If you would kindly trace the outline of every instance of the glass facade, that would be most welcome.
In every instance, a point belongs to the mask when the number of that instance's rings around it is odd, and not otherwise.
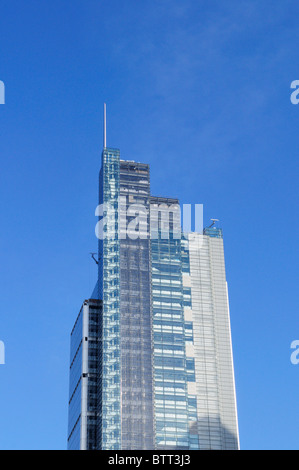
[[[194,336],[192,312],[192,295],[191,282],[187,283],[185,281],[187,276],[190,276],[190,263],[189,244],[188,237],[182,234],[181,247],[182,271],[183,283],[184,305],[185,344],[186,354],[187,381],[188,397],[188,428],[189,450],[195,450],[199,449],[199,439],[197,429],[198,410],[197,401],[197,395],[195,389],[196,379],[194,354],[192,354],[192,350],[194,347]]]
[[[73,450],[80,449],[81,425],[81,391],[82,369],[82,327],[83,309],[82,307],[78,316],[71,334],[70,370],[69,383],[69,408],[68,431],[68,449]]]
[[[157,198],[151,197],[151,204],[161,209],[158,222],[158,238],[151,240],[152,274],[153,331],[154,335],[154,358],[155,392],[156,449],[188,449],[189,444],[188,431],[188,411],[187,374],[185,350],[185,341],[182,274],[181,247],[181,240],[173,238],[173,227],[169,224],[169,233],[163,239],[163,229],[162,224],[164,208],[176,205],[179,201],[163,198]]]
[[[218,228],[214,226],[212,227],[205,228],[203,233],[208,236],[212,238],[218,238],[222,239],[223,237],[223,233],[222,229]]]
[[[149,166],[132,162],[120,161],[120,194],[123,218],[122,223],[123,232],[120,242],[120,312],[121,318],[120,325],[121,347],[121,392],[122,450],[137,449],[154,449],[153,383],[152,339],[151,298],[150,265],[150,245],[146,222],[150,195]],[[139,217],[139,224],[135,224],[136,216]]]
[[[115,149],[104,149],[102,156],[102,167],[100,175],[100,202],[104,207],[103,217],[107,220],[103,228],[104,234],[99,253],[99,271],[100,290],[103,299],[102,350],[101,358],[102,368],[100,372],[100,402],[99,414],[101,422],[101,430],[99,438],[99,446],[104,450],[116,450],[121,448],[121,356],[120,349],[121,345],[120,328],[120,247],[118,233],[118,212],[120,181],[120,160],[119,151]]]
[[[147,164],[121,160],[119,149],[104,148],[99,181],[99,215],[104,234],[99,240],[98,267],[98,280],[90,301],[82,307],[71,335],[71,356],[68,449],[126,450],[163,450],[238,449],[238,435],[227,290],[224,261],[222,230],[213,226],[204,230],[203,234],[181,234],[181,228],[177,226],[179,203],[177,199],[150,196],[150,170]]]
[[[80,311],[71,334],[71,351],[69,405],[68,450],[75,450],[79,449],[86,450],[97,450],[98,418],[97,420],[98,402],[98,375],[99,367],[100,335],[102,308],[102,302],[93,299],[85,301]]]
[[[154,449],[153,379],[150,262],[150,249],[146,226],[140,222],[140,226],[132,226],[140,207],[145,208],[149,207],[150,186],[148,165],[120,161],[119,151],[114,149],[104,149],[100,177],[100,204],[104,205],[103,218],[104,239],[99,241],[99,295],[103,297],[103,312],[101,364],[101,370],[99,374],[99,408],[98,412],[101,430],[99,434],[98,447],[104,450],[131,449]],[[127,237],[127,227],[132,233]],[[123,214],[120,218],[120,208]]]
[[[185,234],[182,241],[184,262],[183,277],[184,292],[188,297],[185,307],[186,352],[188,368],[188,387],[189,413],[194,412],[189,415],[190,449],[211,450],[235,450],[239,448],[232,352],[227,291],[222,234],[222,230],[215,228],[205,229],[204,234]],[[189,304],[189,291],[191,295],[191,301]]]

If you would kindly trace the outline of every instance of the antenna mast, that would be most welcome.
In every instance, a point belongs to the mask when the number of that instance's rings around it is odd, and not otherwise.
[[[104,129],[103,142],[104,150],[106,147],[106,103],[104,103]]]

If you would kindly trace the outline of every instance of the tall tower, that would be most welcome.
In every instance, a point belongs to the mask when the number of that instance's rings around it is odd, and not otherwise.
[[[104,144],[99,181],[99,242],[97,287],[89,300],[85,301],[72,332],[69,421],[69,448],[113,450],[238,450],[239,443],[230,321],[222,231],[214,226],[201,233],[182,233],[177,227],[179,200],[171,198],[150,196],[150,165],[120,159],[120,150],[107,147],[106,134],[106,106],[104,112]],[[89,324],[94,328],[92,335],[88,332]]]
[[[99,440],[102,450],[132,449],[154,449],[153,379],[152,332],[151,301],[150,241],[148,235],[145,239],[128,237],[121,232],[121,227],[129,225],[135,214],[130,214],[130,207],[137,206],[149,207],[150,194],[148,165],[122,161],[117,149],[104,148],[100,176],[100,205],[104,205],[103,214],[106,220],[104,238],[99,244],[99,274],[100,294],[103,300],[103,330],[102,348],[103,365],[101,374],[101,406],[99,410],[102,425]]]

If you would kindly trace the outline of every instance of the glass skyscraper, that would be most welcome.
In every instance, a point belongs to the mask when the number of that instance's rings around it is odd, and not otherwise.
[[[150,170],[147,164],[121,160],[119,150],[105,147],[102,154],[102,164],[99,176],[99,225],[98,280],[92,298],[85,301],[77,319],[71,335],[71,355],[68,448],[87,450],[238,450],[239,444],[231,337],[229,308],[225,269],[222,230],[213,226],[200,233],[184,233],[178,230],[179,200],[165,197],[152,197],[150,190]]]

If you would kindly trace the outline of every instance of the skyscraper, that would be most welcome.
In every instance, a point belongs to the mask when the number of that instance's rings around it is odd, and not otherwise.
[[[200,233],[181,232],[178,200],[165,197],[152,197],[150,191],[150,170],[148,164],[120,160],[120,150],[106,147],[105,137],[99,181],[98,232],[99,244],[98,261],[98,281],[91,299],[85,301],[72,332],[71,349],[69,422],[68,449],[136,450],[164,450],[213,449],[238,450],[239,444],[229,309],[225,269],[222,231],[214,225]]]

